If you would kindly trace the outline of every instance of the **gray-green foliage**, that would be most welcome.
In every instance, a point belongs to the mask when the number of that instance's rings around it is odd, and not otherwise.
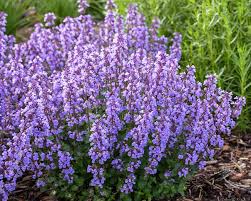
[[[197,78],[202,81],[207,73],[217,73],[220,87],[234,92],[234,94],[247,97],[247,104],[238,122],[239,128],[245,131],[251,129],[251,0],[122,0],[117,0],[118,8],[121,13],[126,13],[126,6],[130,3],[138,3],[140,10],[144,13],[149,23],[156,15],[161,21],[161,27],[160,34],[169,35],[174,32],[179,32],[183,35],[182,52],[182,58],[181,62],[182,66],[191,65],[195,65],[197,70]]]

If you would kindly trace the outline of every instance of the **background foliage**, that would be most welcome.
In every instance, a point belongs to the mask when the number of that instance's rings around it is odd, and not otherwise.
[[[17,30],[26,26],[30,25],[32,21],[32,19],[27,17],[28,12],[29,14],[29,9],[31,5],[32,1],[33,0],[27,0],[23,1],[17,0],[0,0],[0,11],[3,11],[8,14],[7,18],[7,22],[6,33],[9,34],[13,34],[15,35]]]
[[[22,40],[22,36],[19,37],[19,33],[17,33],[18,30],[23,29],[30,27],[35,23],[39,21],[43,21],[44,14],[51,12],[55,13],[58,19],[57,22],[61,22],[65,17],[69,16],[74,17],[78,16],[77,5],[77,0],[0,0],[0,11],[3,11],[8,14],[7,21],[7,34],[12,34],[16,36],[18,40]],[[101,20],[104,16],[104,7],[106,0],[89,0],[90,7],[89,7],[86,12],[91,15],[97,20]]]
[[[59,19],[61,22],[65,17],[69,16],[74,17],[78,16],[77,5],[77,0],[33,0],[33,4],[37,11],[37,12],[41,18],[43,15],[49,12],[53,12]],[[89,0],[90,7],[87,10],[87,14],[91,14],[95,19],[99,20],[103,18],[104,16],[104,6],[106,1],[104,0]]]

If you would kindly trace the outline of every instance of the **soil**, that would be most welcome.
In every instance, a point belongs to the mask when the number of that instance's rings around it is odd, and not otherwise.
[[[172,201],[251,201],[251,134],[233,135],[230,137],[225,139],[225,144],[223,149],[217,151],[214,161],[208,161],[205,169],[199,172],[193,177],[189,183],[185,197],[174,198]],[[10,201],[57,201],[54,197],[50,196],[48,192],[40,192],[35,186],[35,184],[32,180],[31,176],[25,176],[18,184],[17,188],[10,197]]]

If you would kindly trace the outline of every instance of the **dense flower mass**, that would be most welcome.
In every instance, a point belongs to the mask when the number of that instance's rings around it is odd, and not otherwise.
[[[216,77],[210,74],[203,83],[197,82],[195,78],[195,66],[187,67],[186,72],[179,73],[179,61],[181,57],[181,34],[175,33],[168,49],[167,40],[164,36],[158,37],[159,20],[154,20],[152,26],[148,28],[143,16],[138,11],[135,5],[130,6],[125,20],[113,10],[117,7],[109,0],[107,4],[107,14],[103,22],[96,23],[91,16],[82,14],[88,4],[84,1],[79,1],[79,11],[81,15],[75,18],[68,17],[58,26],[54,25],[55,17],[53,13],[45,15],[45,25],[37,24],[29,40],[23,43],[17,44],[12,36],[5,35],[6,14],[0,12],[0,171],[0,200],[7,200],[9,195],[15,188],[17,180],[27,171],[33,172],[33,178],[37,180],[37,185],[42,186],[47,183],[42,174],[51,170],[58,169],[63,178],[71,184],[74,173],[72,165],[73,156],[62,147],[62,141],[73,140],[80,143],[87,140],[88,152],[91,163],[85,168],[93,176],[90,185],[102,188],[106,181],[105,173],[114,170],[124,174],[124,182],[121,186],[121,191],[125,193],[132,192],[137,177],[136,172],[142,168],[147,176],[156,174],[161,162],[166,160],[172,153],[174,149],[178,147],[177,160],[181,160],[183,165],[176,174],[181,177],[186,176],[192,166],[203,168],[207,159],[213,157],[215,147],[223,147],[222,134],[229,134],[245,103],[245,98],[232,97],[232,94],[216,87]],[[162,174],[167,177],[175,173],[167,167]]]

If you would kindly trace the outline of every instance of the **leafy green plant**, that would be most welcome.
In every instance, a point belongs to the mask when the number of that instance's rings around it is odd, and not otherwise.
[[[0,11],[1,11],[5,12],[8,16],[7,15],[7,20],[6,33],[9,34],[16,34],[17,30],[23,27],[30,25],[32,22],[31,18],[29,17],[27,17],[32,0],[0,0]]]
[[[33,4],[42,19],[43,15],[49,12],[53,12],[58,18],[61,22],[65,17],[69,16],[74,17],[78,16],[77,4],[77,0],[34,0]],[[106,1],[104,0],[91,0],[87,2],[91,5],[90,6],[87,10],[87,13],[93,15],[95,19],[99,20],[103,18],[104,16],[104,6]]]
[[[230,0],[150,0],[129,0],[123,1],[117,0],[119,13],[125,13],[129,3],[139,3],[139,8],[144,14],[149,23],[156,15],[161,21],[161,27],[160,34],[164,34],[168,36],[174,32],[179,32],[183,35],[182,52],[182,58],[181,62],[182,66],[191,65],[200,66],[197,71],[197,77],[201,82],[204,78],[207,73],[216,73],[218,77],[220,87],[228,90],[232,90],[234,94],[247,97],[247,105],[238,122],[238,128],[244,131],[251,130],[251,59],[250,55],[251,49],[251,1],[247,0],[234,1]]]
[[[43,15],[49,12],[53,12],[55,15],[61,19],[68,16],[76,16],[78,15],[77,8],[76,0],[63,0],[65,1],[59,0],[36,0],[32,3],[35,7],[38,14]]]
[[[59,22],[61,22],[65,17],[70,16],[75,17],[79,15],[77,9],[77,0],[0,0],[0,10],[8,14],[7,20],[7,24],[6,28],[7,30],[6,34],[12,34],[17,36],[18,40],[23,37],[17,34],[17,30],[24,29],[30,27],[37,21],[42,21],[45,13],[52,12],[57,16]],[[91,14],[96,20],[101,20],[104,16],[104,10],[105,0],[89,0],[90,7],[87,9],[87,13]]]

